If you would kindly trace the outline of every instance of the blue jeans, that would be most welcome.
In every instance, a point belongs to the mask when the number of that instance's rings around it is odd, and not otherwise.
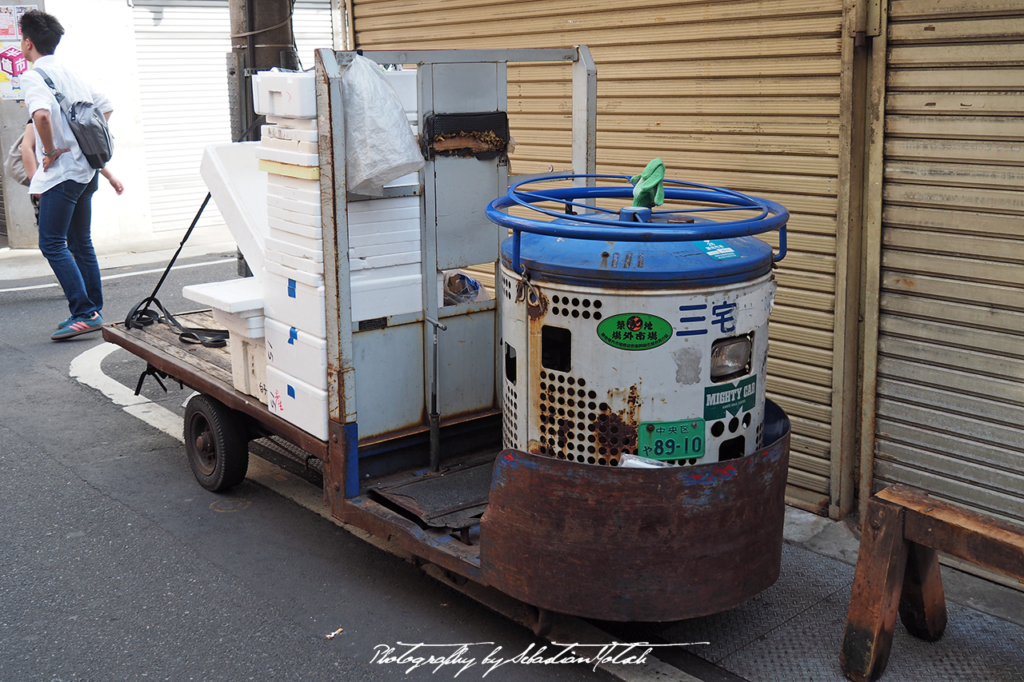
[[[87,185],[68,180],[41,194],[39,210],[39,247],[62,287],[72,316],[89,315],[102,309],[102,290],[98,262],[91,240],[91,199],[98,186],[98,172]]]

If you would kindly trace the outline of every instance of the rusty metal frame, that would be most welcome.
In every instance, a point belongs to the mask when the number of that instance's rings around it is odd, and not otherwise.
[[[862,378],[860,401],[859,464],[859,518],[866,519],[868,504],[872,495],[875,445],[880,304],[884,162],[886,78],[887,66],[887,11],[880,13],[881,31],[877,37],[872,38],[868,72],[868,88],[869,98],[865,185],[863,194],[864,212],[864,241],[862,275],[863,285],[861,347],[859,374]]]
[[[345,121],[342,105],[342,73],[356,53],[321,49],[316,52],[316,92],[322,226],[324,247],[328,382],[328,411],[330,447],[325,488],[339,488],[346,498],[358,495],[357,419],[353,334],[350,322],[351,294],[349,287],[340,285],[350,280],[350,265],[348,257],[347,186],[345,171]],[[505,50],[426,50],[366,52],[365,56],[381,63],[417,63],[491,61],[503,66],[510,61],[572,61],[574,73],[573,166],[592,174],[596,166],[596,68],[586,45],[572,48]],[[437,318],[436,297],[424,294],[425,315]],[[426,238],[424,264],[435,261],[431,238]],[[431,365],[425,357],[425,388],[431,384]],[[434,279],[424,276],[424,293]],[[495,338],[500,338],[500,321],[495,324]],[[336,515],[341,515],[340,503],[332,509]],[[500,353],[496,343],[495,365]],[[429,334],[424,322],[424,335]]]

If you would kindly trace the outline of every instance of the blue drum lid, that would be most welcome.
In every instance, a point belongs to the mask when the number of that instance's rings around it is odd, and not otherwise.
[[[752,280],[770,272],[773,261],[772,247],[755,237],[742,237],[704,241],[676,242],[616,242],[569,239],[523,232],[521,236],[520,260],[532,279],[586,286],[602,286],[617,282],[627,288],[701,288]],[[501,255],[504,265],[512,267],[512,237],[502,242]]]

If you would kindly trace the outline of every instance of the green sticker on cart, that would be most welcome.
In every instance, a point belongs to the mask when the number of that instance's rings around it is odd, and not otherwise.
[[[621,350],[636,351],[650,350],[662,345],[672,338],[673,332],[671,324],[662,318],[644,313],[625,313],[606,318],[597,326],[597,334],[604,343]]]
[[[640,422],[637,433],[637,456],[660,461],[701,458],[704,454],[705,419],[691,419],[682,421],[662,422]]]
[[[723,419],[728,415],[734,415],[754,409],[756,398],[756,384],[757,376],[754,375],[735,384],[731,383],[718,386],[708,387],[704,389],[704,419],[708,421]]]

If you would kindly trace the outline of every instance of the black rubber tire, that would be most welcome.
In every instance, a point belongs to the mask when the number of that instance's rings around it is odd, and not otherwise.
[[[193,397],[186,407],[184,421],[184,438],[189,464],[198,482],[206,489],[213,492],[225,491],[241,483],[245,477],[248,465],[248,440],[244,423],[240,415],[209,396],[199,395]]]

